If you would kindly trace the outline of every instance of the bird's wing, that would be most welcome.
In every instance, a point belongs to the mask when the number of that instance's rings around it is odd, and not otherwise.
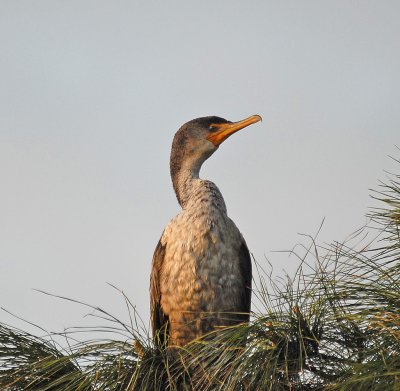
[[[242,242],[240,247],[239,256],[239,260],[240,270],[244,288],[241,298],[240,307],[240,312],[243,312],[243,322],[249,321],[251,308],[252,276],[252,266],[250,254],[248,248],[244,239],[242,237]]]
[[[160,239],[158,243],[153,256],[151,276],[150,279],[150,307],[152,331],[153,337],[157,343],[162,345],[166,344],[169,331],[168,322],[168,316],[163,311],[161,307],[161,295],[160,286],[161,270],[165,254],[165,246],[163,246]]]

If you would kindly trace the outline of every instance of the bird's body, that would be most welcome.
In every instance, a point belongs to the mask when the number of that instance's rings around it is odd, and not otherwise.
[[[192,121],[182,127],[175,136],[171,156],[171,174],[175,191],[182,210],[165,228],[153,257],[151,281],[151,303],[153,335],[157,335],[158,340],[169,345],[183,345],[221,326],[230,326],[249,320],[251,288],[251,260],[246,244],[237,227],[228,216],[224,200],[215,183],[198,178],[201,165],[217,148],[216,140],[209,141],[207,131],[202,132],[201,128],[208,128],[221,121],[222,126],[233,127],[232,123],[217,117],[207,117]],[[191,132],[191,128],[195,128],[197,133]]]
[[[161,269],[162,281],[160,285],[161,299],[160,303],[163,310],[168,315],[170,326],[170,337],[174,344],[181,345],[212,330],[216,326],[221,326],[237,323],[238,319],[244,319],[245,315],[233,314],[239,310],[249,313],[249,308],[243,308],[240,302],[246,289],[243,280],[236,277],[241,274],[239,253],[241,246],[246,246],[239,231],[227,215],[225,205],[219,191],[213,183],[197,179],[193,187],[195,194],[190,203],[167,226],[161,238],[160,243],[166,249]]]

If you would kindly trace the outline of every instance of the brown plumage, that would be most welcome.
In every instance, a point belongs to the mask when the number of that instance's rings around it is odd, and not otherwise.
[[[233,123],[218,117],[206,117],[193,120],[183,125],[175,135],[172,145],[170,167],[173,186],[182,210],[166,227],[156,248],[153,258],[150,287],[152,332],[157,343],[171,345],[184,345],[194,339],[221,326],[229,326],[248,321],[251,301],[251,259],[245,242],[237,227],[228,216],[224,200],[218,188],[214,183],[199,178],[199,172],[203,162],[216,151],[221,143],[233,133],[262,119],[258,116],[253,116],[241,121]]]

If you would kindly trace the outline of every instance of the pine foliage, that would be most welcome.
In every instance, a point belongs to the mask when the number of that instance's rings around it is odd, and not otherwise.
[[[0,389],[12,391],[121,390],[310,390],[400,390],[400,175],[392,175],[372,196],[381,202],[382,207],[371,211],[369,215],[371,223],[344,242],[320,246],[310,236],[308,246],[298,253],[299,267],[295,276],[284,280],[273,277],[257,264],[258,275],[255,279],[254,295],[261,310],[254,313],[250,324],[218,330],[182,348],[164,349],[155,346],[138,322],[132,303],[125,297],[132,321],[127,325],[99,308],[90,306],[107,325],[91,331],[116,331],[116,338],[78,342],[74,337],[74,331],[64,332],[63,336],[68,343],[60,345],[53,333],[39,337],[5,324],[0,324]]]

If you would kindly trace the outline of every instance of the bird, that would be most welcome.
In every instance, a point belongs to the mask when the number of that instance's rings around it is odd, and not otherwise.
[[[259,115],[254,115],[240,121],[232,122],[220,117],[212,116],[197,118],[185,123],[175,134],[172,145],[170,159],[170,171],[173,187],[178,201],[182,209],[169,223],[164,230],[153,255],[150,282],[150,299],[151,323],[153,338],[157,345],[169,347],[182,346],[219,328],[249,322],[251,307],[252,265],[249,250],[243,237],[236,225],[228,216],[224,199],[219,189],[214,183],[199,176],[202,165],[219,147],[227,138],[239,130],[262,120]]]

